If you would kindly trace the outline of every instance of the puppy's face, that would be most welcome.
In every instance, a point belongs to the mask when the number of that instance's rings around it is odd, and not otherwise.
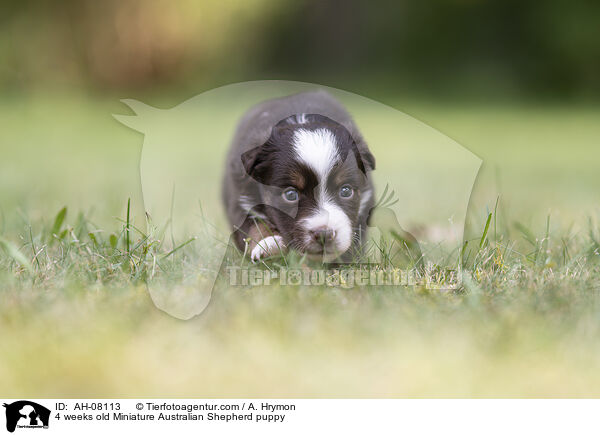
[[[357,232],[360,219],[364,218],[365,210],[372,197],[372,187],[366,173],[374,168],[374,157],[366,150],[359,151],[357,145],[346,129],[328,118],[318,115],[301,115],[288,118],[275,126],[267,143],[244,154],[242,160],[248,173],[258,182],[264,213],[273,224],[288,246],[312,257],[330,261],[347,251],[358,236]]]

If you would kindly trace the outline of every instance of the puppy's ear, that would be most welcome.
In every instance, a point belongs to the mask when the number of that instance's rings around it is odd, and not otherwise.
[[[364,151],[360,151],[360,156],[362,160],[366,170],[375,170],[376,165],[375,158],[371,152],[367,149],[366,150],[366,147]]]
[[[367,172],[375,169],[375,158],[371,152],[370,152],[365,143],[356,144],[356,142],[352,148],[361,171],[366,174]]]
[[[270,169],[267,159],[268,154],[265,149],[265,145],[263,145],[244,152],[241,156],[242,163],[247,174],[257,181],[265,183],[268,178]]]
[[[261,147],[257,147],[245,152],[241,156],[241,160],[245,170],[249,175],[252,175],[257,159]]]

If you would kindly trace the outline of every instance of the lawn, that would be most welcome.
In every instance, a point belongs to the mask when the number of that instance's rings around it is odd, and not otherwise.
[[[204,279],[211,283],[216,269],[201,274],[201,238],[175,250],[186,238],[171,242],[168,226],[160,219],[147,228],[139,167],[143,136],[113,120],[111,113],[128,113],[128,109],[116,100],[95,96],[34,95],[5,98],[0,105],[0,396],[9,397],[487,397],[597,397],[600,392],[600,289],[598,212],[600,144],[600,108],[589,106],[514,104],[464,104],[400,99],[393,105],[459,142],[483,160],[468,210],[463,286],[448,292],[421,287],[365,287],[345,288],[294,286],[227,287],[225,278],[218,279],[207,309],[200,315],[184,322],[156,309],[147,289],[181,295]],[[442,206],[434,200],[436,182],[427,185],[415,214],[430,222]],[[384,171],[386,160],[401,160],[404,155],[390,145],[376,154]],[[444,162],[432,161],[427,179],[434,180],[444,171]],[[218,192],[212,189],[204,206],[219,213]],[[199,176],[219,179],[222,166],[214,165]],[[176,104],[172,101],[147,101],[163,108]],[[227,107],[216,107],[214,116],[227,116]],[[221,146],[214,146],[215,159],[225,151]],[[376,116],[365,108],[362,119]],[[229,120],[218,125],[229,129]]]

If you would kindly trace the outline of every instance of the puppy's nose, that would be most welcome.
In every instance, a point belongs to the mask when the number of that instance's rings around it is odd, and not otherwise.
[[[323,245],[330,242],[334,240],[335,236],[335,232],[333,229],[326,227],[320,227],[310,231],[310,234],[314,241]]]

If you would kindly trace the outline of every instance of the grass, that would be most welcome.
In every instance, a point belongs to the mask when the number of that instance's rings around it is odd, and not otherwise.
[[[193,250],[181,249],[168,255],[157,240],[136,236],[127,250],[127,222],[114,229],[117,245],[90,228],[86,219],[76,219],[75,223],[39,231],[19,248],[12,246],[3,257],[3,303],[0,309],[3,393],[10,396],[214,396],[245,395],[318,397],[345,396],[377,397],[558,396],[594,396],[599,386],[600,353],[596,345],[600,332],[598,325],[598,245],[593,236],[570,239],[566,244],[552,238],[539,238],[526,253],[518,253],[502,235],[495,241],[484,231],[467,261],[464,285],[455,291],[441,292],[423,287],[391,288],[387,287],[337,288],[286,286],[228,288],[220,282],[205,313],[191,321],[180,321],[158,311],[149,299],[146,284],[159,276],[151,276],[153,267],[165,273],[180,272],[193,260]]]
[[[598,215],[593,205],[597,184],[588,175],[596,170],[592,144],[598,139],[594,108],[566,110],[516,106],[505,109],[451,108],[415,104],[412,111],[468,145],[481,144],[476,151],[486,162],[471,203],[466,245],[462,252],[464,279],[459,289],[443,291],[421,287],[387,287],[249,286],[229,287],[219,278],[206,311],[186,322],[158,311],[148,293],[164,290],[177,293],[202,282],[211,283],[219,266],[201,267],[202,238],[171,239],[169,225],[146,224],[137,180],[130,174],[140,150],[125,143],[141,143],[138,136],[99,115],[115,111],[111,103],[75,101],[52,102],[53,114],[45,101],[0,108],[13,127],[6,132],[0,167],[2,212],[0,242],[0,397],[247,397],[597,397],[600,391],[600,310],[598,290],[600,286]],[[311,267],[292,254],[287,260],[290,267]],[[45,134],[24,128],[27,123],[45,128]],[[71,126],[55,124],[72,113]],[[279,259],[256,268],[278,268]],[[501,181],[497,183],[495,166],[501,169]],[[572,144],[573,131],[579,131],[577,144]]]

